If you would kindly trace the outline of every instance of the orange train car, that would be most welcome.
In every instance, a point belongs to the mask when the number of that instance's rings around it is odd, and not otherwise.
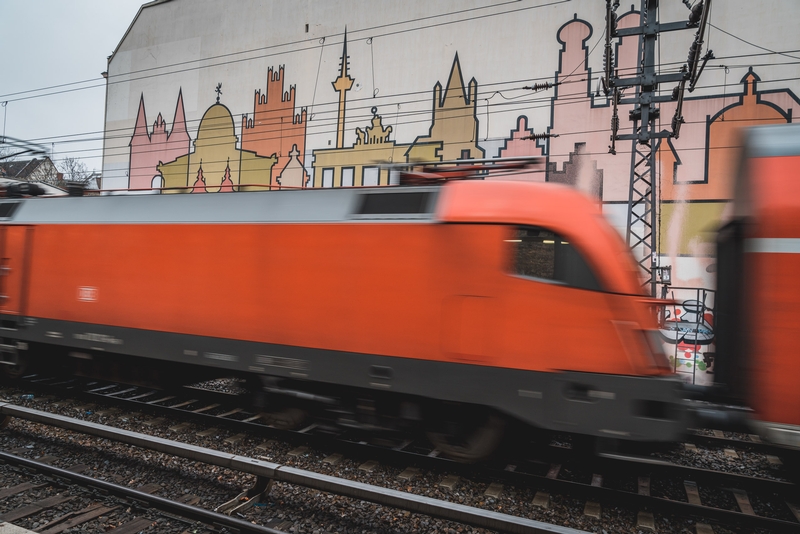
[[[17,373],[46,357],[50,365],[107,366],[126,360],[138,374],[176,372],[175,380],[225,374],[245,375],[268,402],[320,400],[321,405],[352,406],[351,422],[376,425],[373,415],[386,416],[378,426],[403,423],[435,429],[457,427],[454,432],[432,432],[445,452],[466,458],[483,454],[486,443],[470,451],[471,434],[499,434],[500,421],[515,421],[545,429],[637,441],[674,441],[686,430],[687,418],[680,387],[659,347],[656,326],[638,282],[636,267],[627,247],[591,201],[572,189],[554,184],[466,180],[433,186],[209,194],[43,198],[0,201],[0,243],[3,261],[0,313],[4,368]]]
[[[727,388],[728,395],[752,408],[752,425],[767,439],[777,444],[800,448],[800,351],[797,346],[800,341],[800,124],[750,128],[744,132],[742,162],[735,188],[733,218],[718,234],[718,247],[717,360],[715,381]]]

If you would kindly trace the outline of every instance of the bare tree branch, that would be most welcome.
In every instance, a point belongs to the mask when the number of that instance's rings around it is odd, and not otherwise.
[[[0,144],[0,162],[5,161],[12,161],[16,159],[15,152],[18,152],[18,150],[15,150],[11,147],[5,144]]]
[[[59,169],[63,175],[63,181],[68,182],[78,183],[86,185],[93,178],[92,174],[81,160],[77,158],[65,157],[58,164]]]

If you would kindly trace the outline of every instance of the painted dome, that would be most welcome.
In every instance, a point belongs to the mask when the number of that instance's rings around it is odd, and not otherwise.
[[[195,142],[195,146],[225,145],[236,142],[234,121],[231,113],[227,107],[221,104],[217,103],[208,108],[201,121],[198,129],[197,138]]]

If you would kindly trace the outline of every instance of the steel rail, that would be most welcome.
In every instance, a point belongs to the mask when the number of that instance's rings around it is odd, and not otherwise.
[[[544,476],[522,471],[512,471],[496,468],[463,464],[446,459],[402,450],[394,450],[368,444],[339,440],[340,450],[346,449],[353,453],[386,459],[394,463],[409,462],[421,467],[451,471],[467,477],[502,481],[519,487],[529,487],[574,495],[616,506],[653,510],[680,515],[705,518],[729,525],[740,525],[752,528],[766,528],[779,532],[800,533],[800,523],[789,522],[765,517],[748,515],[740,512],[656,497],[641,495],[611,488],[591,486],[587,483],[548,478]],[[610,454],[601,454],[599,460],[600,464],[613,469],[626,469],[718,485],[726,485],[784,495],[796,496],[800,491],[796,484],[782,481],[681,465],[650,458]],[[277,439],[319,447],[329,446],[329,437],[299,433],[295,431],[276,429],[259,424],[224,419],[227,425],[240,431],[247,427],[257,431],[266,431]],[[185,414],[212,425],[220,423],[219,418],[210,414]],[[561,460],[568,462],[571,458],[562,451],[551,451],[553,457],[562,456]],[[161,413],[177,411],[168,407],[159,406]]]
[[[633,509],[655,511],[716,521],[726,525],[734,525],[752,529],[766,529],[771,532],[800,533],[800,523],[747,514],[736,511],[679,501],[600,486],[593,486],[587,483],[556,479],[550,479],[545,476],[514,471],[510,472],[497,473],[498,477],[519,485],[532,486],[580,497],[606,504]],[[641,463],[642,470],[651,467],[666,467],[647,463]],[[621,461],[621,458],[604,458],[605,461]],[[684,466],[674,466],[680,468]]]
[[[686,516],[705,518],[729,525],[737,525],[752,528],[766,528],[778,532],[800,533],[800,523],[750,515],[740,512],[639,494],[605,487],[596,487],[586,483],[547,478],[546,476],[523,471],[511,471],[498,468],[462,464],[446,459],[403,450],[397,450],[339,439],[336,447],[339,451],[381,458],[393,463],[409,462],[428,469],[441,469],[472,478],[502,481],[514,485],[570,494],[603,503],[634,509],[646,509]],[[762,491],[796,497],[799,489],[794,483],[680,465],[651,458],[609,454],[600,454],[600,465],[614,469],[626,469],[720,485],[733,485],[745,489]],[[267,432],[271,437],[297,444],[301,443],[318,448],[330,447],[330,437],[272,428],[261,424],[245,422],[156,405],[116,398],[110,398],[115,402],[130,403],[160,413],[178,413],[212,425],[221,423],[238,431],[249,429],[256,432]],[[565,455],[566,451],[553,451],[551,459],[556,463],[569,462],[572,455]],[[96,393],[91,396],[109,397]],[[221,394],[211,392],[212,396]]]
[[[794,496],[800,493],[800,487],[790,482],[682,465],[657,459],[626,454],[600,453],[598,457],[599,464],[612,470],[627,469],[719,485],[731,485],[746,489]],[[344,440],[340,442],[339,450],[348,449],[352,452],[372,457],[379,457],[395,463],[411,462],[427,468],[455,471],[462,475],[502,481],[529,486],[538,485],[537,480],[551,480],[530,473],[511,471],[496,468],[463,464],[439,457],[433,457],[403,450],[396,450],[364,443]],[[257,423],[251,423],[200,413],[130,401],[161,414],[179,413],[210,425],[225,425],[238,431],[266,432],[275,439],[322,448],[329,445],[329,436],[320,436],[273,428]],[[573,451],[553,449],[544,453],[545,461],[557,463],[567,463],[574,459]],[[739,443],[758,446],[757,442],[726,441],[730,446]],[[223,393],[212,392],[209,398],[231,396]],[[111,399],[124,402],[124,399]]]
[[[569,528],[471,507],[362,483],[320,474],[247,457],[214,450],[166,439],[89,422],[6,403],[0,403],[0,413],[5,415],[124,443],[265,478],[336,494],[487,529],[518,534],[581,534],[585,532]]]
[[[194,506],[189,505],[108,482],[32,460],[0,451],[0,461],[11,464],[28,468],[47,475],[72,482],[82,487],[98,489],[120,497],[134,500],[171,514],[203,523],[209,525],[216,525],[231,528],[237,531],[256,534],[285,534],[280,531],[252,523],[233,517]]]
[[[698,433],[691,433],[684,439],[688,442],[716,448],[727,447],[733,447],[750,450],[754,452],[781,457],[793,457],[800,456],[800,451],[789,447],[766,442],[746,441],[741,439],[712,436]]]
[[[800,489],[795,483],[779,480],[727,472],[715,471],[709,469],[682,465],[652,458],[606,453],[601,453],[599,457],[601,461],[615,468],[636,469],[640,471],[647,471],[653,474],[658,474],[700,482],[713,483],[719,485],[730,485],[749,490],[758,491],[796,497],[800,494]]]

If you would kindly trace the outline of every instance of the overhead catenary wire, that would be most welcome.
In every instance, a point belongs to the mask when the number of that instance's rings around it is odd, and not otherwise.
[[[308,39],[276,44],[233,53],[211,56],[113,75],[109,73],[109,78],[103,82],[84,87],[55,91],[51,90],[98,81],[93,79],[89,79],[11,93],[0,94],[0,99],[11,102],[60,94],[81,90],[100,88],[119,83],[128,83],[134,81],[216,67],[244,61],[251,61],[274,56],[307,51],[322,47],[324,44],[311,45],[306,47],[238,59],[232,59],[223,63],[213,63],[184,69],[163,71],[169,68],[233,57],[256,52],[284,47],[307,44],[319,40],[317,38]],[[413,31],[418,31],[497,16],[569,2],[571,0],[555,0],[548,3],[451,21],[425,26],[372,35],[368,38],[383,37]],[[784,55],[799,60],[800,56],[792,56],[791,53],[800,53],[800,49],[777,51],[752,43],[716,26],[712,27],[747,44],[763,50],[768,54]],[[351,31],[352,35],[384,27],[407,24],[420,20],[428,19],[434,16],[389,24],[381,26],[365,28]],[[489,6],[436,15],[441,17],[489,7]],[[765,54],[751,54],[720,57],[721,60]],[[37,92],[52,91],[47,93],[13,98],[9,97]],[[132,78],[127,77],[153,71],[162,71],[154,74]],[[332,38],[344,36],[344,32],[330,35],[323,38]],[[592,48],[592,52],[602,39],[602,35]],[[516,4],[517,0],[497,5]],[[117,77],[127,79],[116,81]]]
[[[92,140],[78,137],[95,134],[99,135],[103,132],[83,132],[78,134],[71,134],[63,136],[53,136],[42,138],[32,139],[30,141],[46,143],[54,141],[61,143],[72,141],[75,142],[88,142]],[[741,82],[737,81],[732,83],[714,84],[702,86],[707,89],[737,87],[741,87]],[[114,135],[115,131],[109,130],[107,139],[120,138],[126,138],[130,139],[132,132],[129,128],[118,130],[125,133],[118,136]],[[542,102],[546,102],[548,107],[551,99],[549,96],[543,99],[533,99],[520,102],[520,104],[529,105],[537,101]],[[792,81],[796,81],[800,78],[796,77],[769,80],[773,83],[779,83]],[[563,98],[555,101],[552,105],[557,106],[572,103],[569,101],[564,101]],[[428,117],[430,116],[430,109],[422,111],[417,111],[416,114],[423,114]],[[193,123],[199,123],[199,119],[191,121],[187,121],[187,128],[191,129]],[[578,101],[588,97],[580,96],[572,98]],[[407,106],[414,101],[404,101],[402,105]],[[418,99],[417,102],[428,101],[427,97],[424,99]],[[496,104],[491,104],[492,108],[501,104],[500,103]],[[429,118],[418,122],[429,122]],[[409,114],[415,112],[404,112],[404,116]],[[368,104],[361,109],[372,107]],[[543,106],[538,106],[528,109],[535,109]],[[355,110],[352,106],[347,109]],[[429,90],[423,92],[429,94]],[[364,115],[365,118],[372,115]],[[354,116],[355,121],[358,116]],[[103,139],[101,137],[94,140]],[[766,82],[761,81],[762,85]],[[424,93],[421,91],[416,94]]]
[[[517,111],[531,111],[537,109],[546,108],[552,106],[572,105],[573,103],[588,99],[588,97],[579,95],[568,100],[557,100],[551,104],[551,98],[536,99],[540,105],[529,105],[535,102],[525,101],[526,107],[517,109]],[[402,123],[407,125],[420,124],[430,124],[430,110],[418,110],[420,111],[403,112],[403,117],[412,117],[416,115],[420,117],[418,120],[410,121],[405,121]],[[115,137],[119,139],[130,139],[132,131],[125,129],[123,134]],[[317,134],[324,134],[326,130],[329,133],[335,131],[335,124],[332,119],[330,122],[333,126],[316,133]],[[128,153],[128,147],[121,147],[122,152],[117,152],[109,151],[108,155],[112,156],[115,154],[119,155]],[[593,132],[589,131],[566,132],[566,135],[584,135]],[[492,104],[492,107],[506,105],[505,101],[496,104]],[[62,153],[81,152],[86,152],[78,150],[79,151],[67,151]],[[454,116],[453,119],[463,118],[463,116]],[[730,85],[741,86],[740,82],[735,84],[727,84]],[[83,142],[87,140],[81,139],[74,142]],[[473,116],[469,112],[466,116]],[[199,120],[187,122],[199,122]],[[798,78],[793,78],[790,80],[795,80]],[[699,123],[705,121],[695,121]],[[67,141],[58,141],[62,143]],[[365,114],[364,118],[368,117]]]
[[[777,52],[764,47],[761,47],[743,39],[739,39],[748,44],[755,46],[769,53],[767,54],[758,54],[740,55],[728,56],[731,57],[752,57],[768,55],[775,54],[781,54],[791,58],[795,56],[788,55],[791,51]],[[405,102],[385,102],[384,105],[388,104],[392,106],[403,105],[403,107],[407,107]],[[778,83],[778,80],[763,80],[760,82],[762,85],[766,83]],[[462,19],[464,20],[453,21],[449,21],[441,24],[453,24],[467,20],[473,20],[471,19]],[[89,142],[89,140],[81,140],[73,137],[69,139],[75,142]],[[398,118],[402,119],[404,116],[398,113],[395,118],[397,123]],[[430,92],[428,89],[423,91],[419,91],[418,94],[422,94],[424,93],[429,94]],[[423,122],[427,122],[424,119],[420,121],[415,121],[409,124],[411,124]],[[498,94],[505,100],[509,99],[501,93]],[[726,82],[721,85],[725,89],[728,85]],[[505,2],[507,3],[497,5],[502,5],[511,4],[515,2]],[[703,86],[704,89],[715,87],[713,86]],[[491,104],[491,108],[494,110],[499,108],[494,108],[495,104]],[[56,138],[40,138],[44,140],[54,139]],[[790,65],[794,64],[793,62],[791,63],[785,63],[785,65]],[[83,134],[70,134],[75,136],[80,135],[85,135]],[[599,44],[600,40],[595,44],[595,48]],[[732,83],[733,86],[740,85],[737,83]],[[522,98],[522,95],[518,96],[512,98]],[[400,22],[392,25],[402,24],[404,22]],[[409,29],[405,29],[401,31],[412,31]],[[537,6],[531,6],[527,8],[530,9]],[[438,16],[444,16],[447,14],[439,14]],[[791,78],[784,78],[784,80],[791,80]],[[720,67],[718,66],[709,66],[709,68],[716,67]],[[316,132],[318,135],[321,130],[317,130]],[[388,95],[390,99],[394,95]],[[487,105],[487,113],[490,106]],[[407,124],[407,122],[401,122],[401,124]],[[207,68],[205,66],[197,68]],[[488,140],[488,130],[486,137]],[[125,137],[123,134],[120,138]],[[558,105],[557,101],[554,105]],[[352,108],[348,107],[348,111]],[[126,137],[130,138],[130,134]],[[774,65],[772,64],[764,64],[767,65]],[[166,68],[164,67],[160,67],[161,69]],[[132,132],[128,129],[129,133]],[[406,24],[409,21],[405,21]],[[723,32],[724,33],[730,33],[728,32]],[[278,44],[274,46],[279,46]],[[579,63],[579,68],[581,65]],[[736,68],[735,66],[731,68]],[[67,142],[66,140],[62,142]]]
[[[568,0],[561,0],[559,1],[551,2],[534,6],[503,12],[494,13],[485,16],[494,16],[530,9],[558,4]],[[482,18],[483,17],[474,17],[466,19],[461,19],[457,21],[448,21],[440,25],[449,24]],[[572,75],[581,65],[580,62],[566,78]],[[392,32],[388,34],[382,34],[385,35],[389,35],[398,33],[402,33],[406,31],[412,31],[410,30],[402,30],[397,32]],[[395,26],[404,22],[400,22],[398,23],[393,23],[389,25],[384,25],[384,27],[389,26]],[[320,45],[324,47],[324,43],[325,39],[323,37],[320,41]],[[371,36],[368,40],[368,44],[371,44],[372,38]],[[509,4],[513,4],[515,2],[507,2],[501,5]],[[455,13],[465,12],[473,10],[463,10]],[[501,94],[499,95],[505,99],[508,99],[501,93],[495,92]],[[128,79],[123,81],[126,83],[128,83],[132,80]],[[373,98],[377,92],[373,88]],[[309,115],[312,119],[314,115],[313,111]],[[441,16],[448,15],[452,15],[453,13],[439,15]],[[592,52],[599,42],[599,40],[592,49]],[[321,64],[322,55],[320,52],[320,66]],[[318,68],[317,81],[318,83],[319,69],[319,65]],[[424,29],[426,28],[414,28],[414,30]],[[373,65],[373,79],[374,77],[374,64]],[[316,94],[316,84],[315,85],[315,96]],[[425,17],[428,18],[435,18],[433,17]],[[373,87],[374,85],[374,78],[373,80]],[[312,107],[313,105],[313,101],[315,98],[312,101]],[[498,7],[496,5],[492,7]],[[374,57],[372,62],[374,63]],[[518,96],[513,98],[519,98]],[[488,135],[488,129],[487,132]]]
[[[382,97],[388,101],[378,105],[378,107],[387,105],[391,107],[396,105],[396,97],[409,96],[424,96],[423,98],[407,99],[400,102],[403,106],[410,106],[416,104],[426,104],[425,110],[417,112],[430,115],[430,109],[426,106],[430,101],[431,89],[426,90],[388,95]],[[529,99],[520,103],[524,104],[534,102],[550,101],[551,97],[539,98],[530,98],[530,94],[526,91],[522,94],[516,97],[509,98],[503,95],[503,92],[522,89],[518,87],[511,87],[507,89],[492,90],[491,87],[502,85],[518,85],[525,82],[522,80],[511,80],[511,81],[492,84],[486,93],[498,94],[505,100],[517,100],[524,97]],[[60,143],[68,142],[69,138],[87,135],[98,135],[104,133],[101,131],[94,131],[31,139],[43,142],[56,141]],[[348,112],[357,112],[363,110],[369,110],[376,105],[374,101],[366,99],[353,99],[348,103]],[[330,111],[320,111],[319,113],[331,114],[331,118],[335,120],[336,106],[339,102],[331,100],[326,102],[314,104],[314,107],[324,106],[329,107]],[[114,138],[114,132],[126,132],[122,137],[130,138],[132,134],[132,129],[129,127],[116,129],[106,130],[107,138]],[[200,123],[201,119],[186,119],[187,127]],[[360,118],[369,118],[373,114],[354,115],[353,120]],[[308,122],[310,126],[319,125],[320,119]],[[566,83],[577,83],[586,79],[563,82]],[[75,139],[76,143],[86,141],[85,139]],[[280,122],[279,117],[273,121]],[[357,104],[364,101],[363,105]],[[296,106],[300,109],[304,106]],[[153,124],[147,124],[148,128]]]
[[[585,137],[586,135],[604,133],[608,131],[604,127],[603,129],[579,131],[580,132],[570,132],[559,134],[562,137]],[[681,146],[679,151],[716,150],[727,148],[736,148],[732,146],[724,147],[707,147],[704,145],[696,146]],[[359,152],[362,156],[371,152],[379,153],[383,153],[384,149],[381,147],[368,147]],[[572,151],[565,153],[550,153],[549,157],[555,159],[560,159],[565,158],[571,155]],[[373,161],[365,160],[359,164],[366,166],[379,164],[381,162],[377,159]],[[582,152],[581,156],[593,155],[600,156],[598,155],[606,156],[607,152]],[[207,163],[212,163],[220,164],[225,162],[222,160],[203,160]],[[744,122],[752,123],[753,119],[746,118],[744,119],[732,119]],[[491,141],[501,141],[507,138],[496,137],[488,139]],[[774,119],[761,119],[765,124],[774,122]],[[699,120],[688,123],[701,124],[705,124],[705,120]],[[630,150],[621,150],[620,152],[624,154],[630,153]],[[265,167],[261,170],[265,171],[269,169]]]
[[[279,55],[291,54],[315,49],[324,45],[324,43],[257,56],[240,58],[235,56],[280,48],[312,43],[318,38],[313,38],[282,43],[236,52],[205,57],[161,66],[115,74],[109,73],[108,78],[105,82],[92,86],[76,89],[52,92],[44,95],[27,96],[14,99],[5,97],[32,92],[37,92],[90,82],[96,80],[85,80],[3,95],[0,95],[0,99],[15,101],[52,95],[72,91],[123,83],[196,70],[204,69]],[[503,11],[498,11],[476,16],[387,32],[368,35],[370,39],[426,30],[464,22],[479,20],[567,3],[572,0],[552,0],[544,3]],[[351,36],[363,33],[373,32],[377,29],[404,25],[440,17],[452,16],[479,10],[495,9],[499,6],[518,4],[520,0],[512,0],[506,2],[413,19],[350,31]],[[211,61],[225,58],[225,63],[214,63],[131,78],[129,76],[203,62]],[[344,37],[344,32],[330,35],[326,38]],[[126,78],[118,81],[114,78]]]

